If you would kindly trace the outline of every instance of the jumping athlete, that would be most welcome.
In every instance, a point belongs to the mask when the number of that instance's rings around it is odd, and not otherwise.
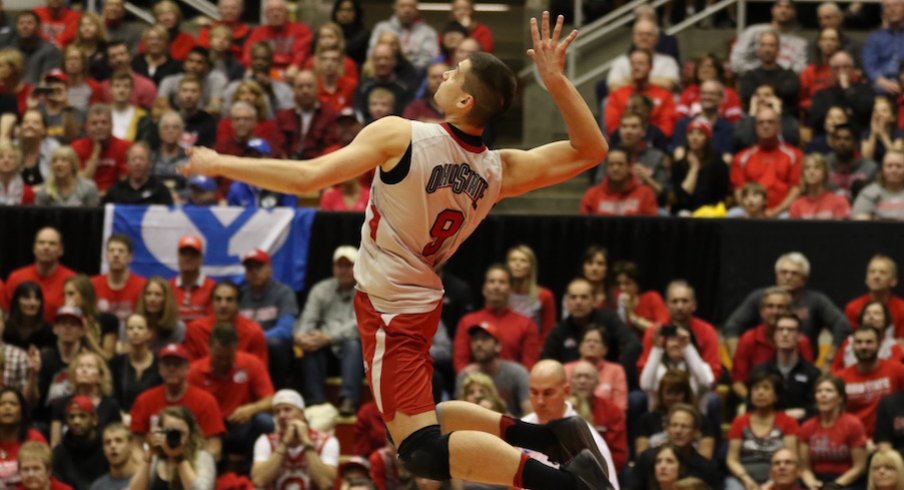
[[[435,270],[445,263],[500,199],[564,181],[605,160],[608,147],[589,108],[563,72],[566,50],[578,35],[576,30],[561,39],[563,19],[560,15],[551,33],[548,12],[544,12],[540,23],[530,19],[533,48],[527,51],[564,119],[570,139],[527,150],[488,150],[480,139],[486,125],[508,108],[516,90],[515,76],[507,66],[490,54],[476,53],[446,72],[434,98],[446,116],[443,124],[423,123],[387,116],[365,127],[347,147],[305,162],[223,156],[207,148],[192,148],[185,172],[230,178],[278,192],[296,194],[324,189],[379,167],[366,213],[359,257],[355,265],[357,288],[355,307],[370,388],[403,463],[414,475],[435,480],[457,479],[538,490],[600,490],[616,486],[587,423],[576,416],[541,425],[529,424],[466,402],[450,401],[434,406],[431,387],[432,365],[428,351],[441,314],[443,287]],[[561,467],[554,468],[527,457],[515,446],[542,452]]]

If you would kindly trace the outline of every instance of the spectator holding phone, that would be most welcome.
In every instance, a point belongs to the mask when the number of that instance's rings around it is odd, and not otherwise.
[[[654,403],[658,396],[660,381],[669,370],[677,370],[689,373],[691,387],[696,398],[705,403],[705,396],[709,391],[715,380],[712,369],[702,358],[698,350],[695,334],[687,325],[664,325],[655,330],[653,345],[640,376],[640,387],[647,393],[650,404]]]
[[[129,486],[130,490],[143,490],[162,487],[181,488],[197,490],[213,490],[216,476],[216,466],[213,456],[204,450],[205,439],[200,427],[189,409],[183,406],[171,406],[163,409],[159,414],[159,426],[151,432],[148,441],[151,449],[147,452]]]

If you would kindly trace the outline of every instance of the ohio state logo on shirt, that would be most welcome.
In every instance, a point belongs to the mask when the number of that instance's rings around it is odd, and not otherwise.
[[[453,193],[458,194],[464,193],[472,199],[472,208],[477,209],[478,201],[483,198],[489,184],[479,173],[475,171],[466,163],[448,163],[434,167],[432,171],[426,187],[426,192],[431,194],[442,188],[450,187]]]

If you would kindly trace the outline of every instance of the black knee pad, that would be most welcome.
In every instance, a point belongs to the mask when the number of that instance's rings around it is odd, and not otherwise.
[[[433,480],[442,481],[451,479],[449,459],[449,434],[442,435],[439,425],[432,425],[423,428],[409,435],[398,447],[398,456],[405,466],[413,475]]]

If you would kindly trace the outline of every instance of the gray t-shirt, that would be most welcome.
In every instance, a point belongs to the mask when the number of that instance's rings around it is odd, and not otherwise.
[[[75,186],[74,191],[68,196],[64,197],[57,195],[55,198],[49,195],[48,190],[46,185],[36,194],[35,205],[48,206],[55,206],[78,207],[80,206],[89,207],[99,206],[100,200],[96,185],[93,180],[78,177]]]
[[[867,215],[878,220],[885,220],[904,221],[904,190],[893,192],[887,190],[878,183],[872,183],[864,188],[857,197],[854,203],[852,211],[852,216],[863,215]]]
[[[523,402],[529,398],[529,374],[526,368],[518,363],[500,359],[498,370],[491,376],[500,396],[507,406],[510,414],[519,418],[524,415],[521,408]],[[456,380],[456,392],[458,392],[465,377],[471,372],[477,371],[476,365],[471,365],[461,371]]]
[[[114,478],[108,473],[107,473],[95,481],[88,490],[122,490],[128,488],[132,476],[128,476],[120,478]]]

